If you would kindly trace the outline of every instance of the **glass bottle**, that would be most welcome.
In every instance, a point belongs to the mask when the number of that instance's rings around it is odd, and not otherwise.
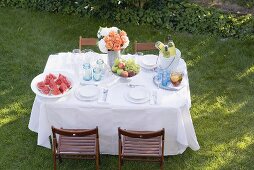
[[[168,39],[168,44],[170,56],[176,56],[176,50],[175,45],[173,41],[171,36],[169,34]]]
[[[91,67],[89,63],[85,63],[84,65],[83,63],[83,80],[88,81],[92,79],[92,71]]]
[[[165,45],[164,48],[163,57],[168,58],[171,56],[170,53],[168,45]]]
[[[105,73],[105,69],[104,62],[102,59],[99,59],[96,61],[97,67],[101,69],[102,75]]]
[[[99,67],[95,67],[94,69],[93,67],[93,79],[96,81],[100,81],[102,77],[102,71]]]
[[[164,50],[164,46],[165,46],[162,42],[158,41],[155,43],[155,47],[160,51],[158,52],[162,52],[162,54]]]

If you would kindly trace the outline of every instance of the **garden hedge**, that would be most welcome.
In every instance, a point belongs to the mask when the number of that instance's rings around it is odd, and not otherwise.
[[[91,16],[115,22],[141,24],[150,24],[156,27],[170,29],[168,30],[185,31],[191,33],[201,33],[216,34],[223,37],[248,37],[254,35],[254,20],[251,14],[239,16],[233,14],[225,13],[214,8],[207,8],[199,6],[196,4],[190,3],[184,0],[124,0],[121,1],[117,0],[77,0],[73,1],[67,0],[0,0],[0,7],[10,6],[18,8],[29,8],[42,11],[47,11],[57,13],[59,12],[69,14],[74,14],[84,16]]]

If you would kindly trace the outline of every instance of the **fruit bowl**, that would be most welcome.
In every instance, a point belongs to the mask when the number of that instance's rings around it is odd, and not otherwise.
[[[111,69],[111,70],[113,73],[115,75],[122,78],[130,78],[136,76],[140,71],[140,67],[137,63],[136,64],[134,59],[127,59],[129,60],[119,59],[117,58],[114,62],[114,64]]]

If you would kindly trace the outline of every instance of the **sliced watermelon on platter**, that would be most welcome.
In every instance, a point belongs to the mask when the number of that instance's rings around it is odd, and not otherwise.
[[[39,92],[39,94],[42,94],[47,96],[50,98],[54,98],[54,96],[61,96],[66,93],[71,89],[71,83],[66,76],[60,73],[47,73],[49,74],[44,74],[44,75],[36,81],[34,83],[32,90],[37,94],[38,90]],[[35,92],[34,89],[35,88],[37,89]]]
[[[59,91],[60,89],[61,93],[64,93],[67,89],[68,91],[68,88],[66,84],[65,83],[61,83],[60,88],[59,86]]]

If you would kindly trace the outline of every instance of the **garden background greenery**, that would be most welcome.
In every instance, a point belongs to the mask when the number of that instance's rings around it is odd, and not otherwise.
[[[37,0],[0,0],[0,147],[0,169],[53,169],[51,150],[37,146],[37,134],[28,130],[28,124],[33,101],[35,96],[30,88],[31,79],[42,72],[50,54],[71,50],[78,47],[78,39],[80,35],[87,37],[95,37],[99,26],[116,26],[127,31],[131,43],[125,53],[133,53],[133,41],[163,41],[166,35],[172,34],[175,44],[182,51],[182,56],[187,63],[192,102],[191,115],[201,149],[195,152],[188,148],[182,155],[165,157],[165,169],[254,169],[253,159],[254,155],[254,96],[254,54],[253,19],[252,15],[243,15],[224,13],[217,9],[204,7],[186,1],[162,0],[158,6],[154,1],[148,1],[144,4],[137,1],[126,0],[121,2],[115,0],[105,1],[87,1],[47,0],[43,1]],[[60,169],[94,169],[94,161],[72,160],[66,160],[60,165]],[[139,169],[150,170],[159,169],[159,165],[135,162],[131,162],[124,165],[125,170]],[[117,169],[117,156],[102,155],[101,169]]]

